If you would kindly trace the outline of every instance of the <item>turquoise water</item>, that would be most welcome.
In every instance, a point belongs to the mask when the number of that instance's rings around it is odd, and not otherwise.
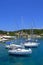
[[[33,51],[31,55],[27,57],[20,57],[12,56],[8,54],[8,50],[6,49],[5,48],[5,44],[7,43],[0,43],[0,65],[27,65],[25,64],[30,65],[43,65],[43,39],[38,39],[38,41],[40,44],[38,48],[32,48],[32,52]],[[16,42],[16,44],[20,43],[20,40],[17,40],[13,42]]]

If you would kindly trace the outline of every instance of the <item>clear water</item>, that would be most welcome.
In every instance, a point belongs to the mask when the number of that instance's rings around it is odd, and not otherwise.
[[[5,48],[5,44],[7,43],[0,43],[0,65],[43,65],[43,39],[38,39],[38,41],[40,44],[38,48],[32,48],[32,52],[33,51],[31,55],[27,57],[20,57],[12,56],[8,54],[8,50],[6,49]],[[13,41],[17,43],[15,44],[18,44],[22,41],[20,39],[18,40]],[[22,38],[22,40],[23,40],[23,39]],[[10,42],[11,42],[11,41],[10,40]]]

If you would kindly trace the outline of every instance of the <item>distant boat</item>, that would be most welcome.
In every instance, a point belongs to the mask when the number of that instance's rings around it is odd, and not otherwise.
[[[2,38],[1,40],[0,38],[0,42],[4,42],[8,40],[9,39]]]

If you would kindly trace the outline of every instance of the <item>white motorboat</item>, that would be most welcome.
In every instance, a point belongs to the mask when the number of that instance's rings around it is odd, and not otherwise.
[[[21,45],[11,44],[9,45],[4,46],[8,49],[11,49],[19,47],[20,49]]]
[[[13,49],[8,51],[9,54],[14,55],[28,55],[32,53],[32,50],[30,49],[26,50],[28,49],[19,48],[17,49]]]
[[[33,42],[25,42],[24,45],[26,48],[33,47],[38,47],[39,43]]]

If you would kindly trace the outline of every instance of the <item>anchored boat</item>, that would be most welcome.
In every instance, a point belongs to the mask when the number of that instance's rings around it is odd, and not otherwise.
[[[38,47],[39,43],[33,42],[25,42],[24,45],[26,48],[33,47]]]
[[[28,55],[32,53],[32,50],[30,49],[26,50],[28,49],[18,48],[17,49],[13,49],[8,51],[10,53],[8,54],[15,55],[21,55],[19,56],[24,55]]]
[[[4,46],[8,49],[19,48],[21,47],[21,45],[12,44]]]

